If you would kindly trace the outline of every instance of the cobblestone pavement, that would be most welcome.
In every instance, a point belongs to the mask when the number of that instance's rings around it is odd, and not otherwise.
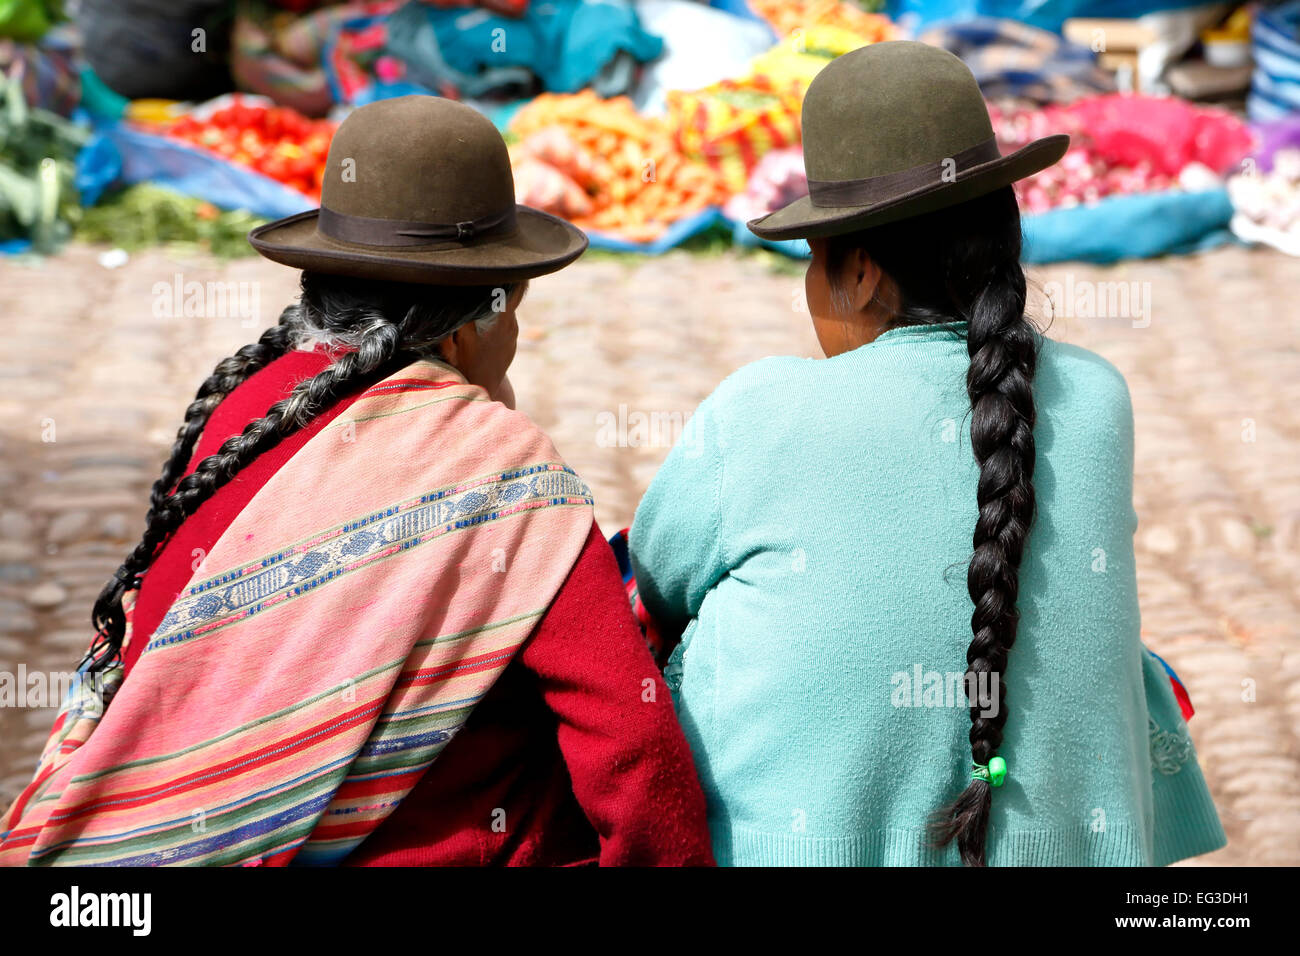
[[[1150,311],[1125,320],[1087,318],[1085,305],[1053,320],[1052,335],[1099,351],[1125,372],[1133,394],[1137,421],[1138,556],[1145,638],[1179,670],[1199,711],[1191,730],[1232,842],[1196,863],[1300,864],[1300,328],[1300,268],[1278,254],[1233,248],[1203,255],[1105,268],[1070,265],[1033,270],[1041,289],[1048,283],[1136,282],[1150,293]],[[39,264],[0,261],[0,314],[8,328],[0,366],[0,672],[68,670],[86,647],[88,607],[141,527],[145,500],[188,398],[216,361],[253,337],[294,295],[295,273],[260,260],[181,259],[150,251],[111,271],[98,264],[99,249],[77,245]],[[678,253],[652,261],[589,257],[568,271],[537,281],[522,312],[521,348],[512,376],[520,401],[596,491],[599,520],[607,533],[625,526],[675,433],[673,412],[685,416],[729,371],[768,354],[816,354],[808,320],[795,310],[802,282],[795,269],[752,256],[693,257]],[[155,282],[170,283],[181,280],[255,282],[262,318],[170,318],[156,314]],[[7,805],[26,780],[52,719],[46,708],[0,708],[0,803]],[[656,413],[647,443],[638,444],[637,413]]]

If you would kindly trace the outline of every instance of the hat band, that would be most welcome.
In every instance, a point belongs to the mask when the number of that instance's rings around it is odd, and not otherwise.
[[[339,213],[322,206],[319,210],[317,224],[318,232],[332,239],[357,244],[387,247],[406,247],[426,245],[439,240],[466,241],[472,239],[511,235],[517,230],[515,205],[511,205],[501,213],[454,223],[436,223],[364,217]]]
[[[957,181],[961,174],[976,166],[1001,158],[996,139],[992,138],[949,157],[896,172],[863,179],[838,181],[808,180],[810,201],[815,207],[867,206],[895,198],[932,184]]]

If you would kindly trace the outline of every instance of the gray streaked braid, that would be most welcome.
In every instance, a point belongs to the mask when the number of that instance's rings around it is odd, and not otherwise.
[[[222,360],[197,391],[195,398],[186,410],[185,421],[179,430],[170,456],[159,477],[152,486],[150,503],[151,509],[157,510],[172,491],[188,465],[198,439],[217,405],[236,387],[253,374],[290,349],[293,332],[288,323],[296,314],[296,305],[284,309],[277,325],[265,331],[257,342],[244,346],[233,355]]]
[[[304,273],[300,301],[283,312],[278,326],[219,365],[192,403],[162,477],[155,483],[144,535],[99,595],[91,615],[97,636],[81,667],[91,672],[102,670],[119,659],[125,628],[124,595],[137,587],[156,556],[183,522],[257,457],[309,423],[332,402],[383,377],[414,358],[435,354],[440,340],[466,322],[488,319],[511,294],[514,287],[446,287],[414,286]],[[203,426],[222,397],[233,388],[242,369],[244,378],[286,350],[288,343],[319,341],[323,334],[347,349],[319,374],[298,384],[288,396],[272,405],[264,417],[254,420],[172,486],[175,474],[185,467]]]

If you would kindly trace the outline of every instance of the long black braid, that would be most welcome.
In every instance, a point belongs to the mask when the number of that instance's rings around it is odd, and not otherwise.
[[[988,687],[996,679],[998,698],[996,709],[971,697],[969,742],[974,763],[985,766],[999,752],[1007,716],[1004,674],[1018,628],[1019,569],[1034,515],[1035,409],[1032,386],[1036,366],[1038,334],[1025,316],[1026,283],[1020,260],[1022,239],[1019,212],[1012,188],[1006,187],[982,197],[918,217],[829,241],[828,270],[833,277],[854,249],[864,249],[896,286],[901,300],[893,324],[910,325],[966,321],[969,365],[965,384],[971,405],[971,447],[980,470],[977,494],[978,510],[966,585],[975,608],[971,620],[973,636],[967,651],[967,687]],[[955,839],[965,865],[983,866],[993,789],[987,780],[973,779],[955,801],[937,813],[930,827],[935,844],[942,847]]]
[[[301,299],[282,313],[279,323],[255,342],[219,363],[190,404],[170,456],[152,490],[144,534],[99,595],[91,614],[97,637],[81,666],[90,673],[101,671],[119,659],[125,632],[124,596],[138,585],[161,548],[188,517],[257,457],[309,423],[324,408],[345,395],[373,383],[417,357],[435,355],[440,339],[468,321],[488,322],[505,306],[513,287],[437,287],[389,283],[303,273]],[[347,349],[321,373],[298,384],[291,393],[201,461],[192,472],[181,479],[205,425],[219,402],[246,378],[293,347],[305,346],[318,342]]]
[[[180,428],[171,454],[160,476],[152,486],[150,504],[152,510],[160,509],[188,465],[195,446],[211,414],[224,398],[248,377],[290,349],[293,336],[291,323],[296,310],[291,306],[282,313],[279,324],[265,331],[257,342],[244,346],[232,356],[223,359],[200,387],[193,402],[187,408],[184,422]]]

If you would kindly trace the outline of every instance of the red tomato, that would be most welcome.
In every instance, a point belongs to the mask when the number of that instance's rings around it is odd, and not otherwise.
[[[285,135],[292,137],[295,141],[299,141],[309,134],[312,126],[311,122],[297,112],[290,111],[286,117],[285,126]]]
[[[290,160],[289,167],[290,175],[295,178],[310,181],[317,167],[317,162],[313,157],[304,155],[296,159]]]
[[[304,150],[310,154],[323,158],[327,155],[330,141],[332,137],[332,129],[330,132],[318,131],[314,132],[306,138],[303,144]]]
[[[226,159],[251,168],[309,196],[318,197],[330,143],[336,127],[327,120],[311,120],[291,108],[252,106],[236,94],[227,106],[213,112],[206,122],[187,115],[178,119],[166,130],[172,137],[205,148]]]
[[[262,172],[271,178],[281,181],[286,179],[288,167],[284,158],[274,153],[270,153],[263,162]]]
[[[228,109],[229,119],[228,125],[241,129],[248,127],[253,117],[253,110],[244,104],[241,98],[236,96]]]

